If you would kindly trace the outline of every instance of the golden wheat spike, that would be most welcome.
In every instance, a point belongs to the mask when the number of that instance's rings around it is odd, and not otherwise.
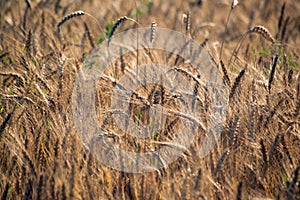
[[[257,33],[259,34],[269,41],[273,43],[275,43],[275,40],[271,33],[268,30],[268,29],[263,26],[259,25],[254,26],[252,29],[249,30],[250,33],[255,32],[253,33]]]

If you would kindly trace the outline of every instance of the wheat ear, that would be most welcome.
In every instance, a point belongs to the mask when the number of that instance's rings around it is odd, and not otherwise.
[[[155,22],[152,22],[151,25],[151,31],[150,38],[150,42],[153,43],[155,38],[155,32],[157,25]]]
[[[251,30],[250,28],[249,33],[257,33],[259,34],[267,40],[273,43],[275,43],[275,40],[271,33],[268,30],[268,29],[263,26],[259,25],[254,26]]]
[[[268,86],[269,93],[271,92],[271,88],[275,73],[275,71],[278,59],[279,59],[279,55],[276,55],[273,61],[272,67],[271,70],[269,79]]]
[[[135,20],[126,16],[122,16],[124,17],[120,17],[116,22],[112,28],[110,35],[109,34],[108,44],[108,46],[114,34],[118,27],[126,21],[128,20],[132,21],[138,25],[140,24]]]
[[[234,97],[236,90],[240,83],[245,73],[247,66],[246,66],[239,74],[236,78],[234,83],[231,89],[230,96],[229,94],[229,99],[232,99]]]
[[[223,72],[224,77],[223,75],[223,79],[224,81],[229,87],[231,84],[231,82],[229,77],[228,74],[227,70],[223,61],[221,59],[220,62],[221,68]]]
[[[229,155],[230,151],[229,150],[225,150],[218,161],[217,164],[215,175],[217,178],[219,174],[219,173],[221,170],[222,169],[223,163],[228,155]]]
[[[79,11],[72,12],[72,13],[66,16],[58,23],[57,28],[59,28],[65,23],[71,19],[76,17],[81,16],[87,14],[83,11],[79,10]]]
[[[73,12],[70,14],[64,17],[63,18],[57,25],[57,31],[59,34],[61,26],[64,24],[68,21],[76,17],[85,15],[91,17],[97,24],[99,28],[103,34],[105,36],[104,32],[101,27],[98,21],[95,17],[88,13],[81,10],[80,10]]]
[[[282,26],[283,22],[282,24],[284,16],[285,8],[286,3],[284,2],[281,8],[281,11],[278,23],[278,31],[276,35],[276,39],[278,39]]]

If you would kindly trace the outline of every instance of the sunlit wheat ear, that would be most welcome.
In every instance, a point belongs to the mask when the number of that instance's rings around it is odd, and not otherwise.
[[[132,21],[138,25],[139,25],[139,23],[133,19],[126,16],[122,16],[124,17],[119,18],[112,28],[110,35],[109,34],[108,44],[108,46],[114,34],[118,27],[126,21],[128,20]]]
[[[254,26],[251,30],[250,28],[249,33],[257,33],[264,37],[267,40],[273,43],[275,43],[275,40],[271,33],[268,30],[268,29],[263,26],[259,25]]]
[[[150,41],[152,44],[155,38],[155,33],[157,25],[155,22],[152,22],[151,25],[151,32],[150,37]]]
[[[76,17],[81,16],[87,14],[83,11],[79,10],[80,11],[76,11],[66,16],[58,23],[57,28],[59,28],[65,23],[71,19]]]
[[[189,34],[190,28],[190,22],[191,16],[191,12],[189,12],[186,14],[185,25],[186,34]]]

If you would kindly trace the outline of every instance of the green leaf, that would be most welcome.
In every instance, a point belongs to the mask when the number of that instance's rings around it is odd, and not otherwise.
[[[270,51],[270,49],[265,49],[267,50],[259,50],[259,54],[262,55],[268,55]]]
[[[105,39],[104,36],[101,36],[99,40],[98,39],[97,44],[101,44]]]
[[[281,170],[283,178],[287,186],[289,183],[288,177],[284,168],[281,169],[283,170]]]
[[[104,30],[106,36],[109,37],[111,33],[112,29],[114,25],[114,22],[112,21],[108,23],[107,23],[105,28],[105,32]]]

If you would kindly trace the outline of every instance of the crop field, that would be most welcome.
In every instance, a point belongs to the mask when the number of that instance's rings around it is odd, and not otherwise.
[[[150,199],[166,200],[171,199],[279,199],[300,200],[300,0],[233,0],[118,0],[114,1],[102,0],[0,0],[0,196],[1,200],[10,199]],[[116,57],[101,70],[92,66],[99,64],[99,57],[111,54],[114,47],[118,47]],[[159,151],[158,159],[151,164],[137,156],[124,156],[114,148],[123,150],[130,155],[149,155]],[[149,40],[146,45],[136,49],[127,46],[130,42],[138,44],[146,34]],[[78,81],[84,72],[91,72],[90,76],[100,76],[97,80]],[[182,56],[184,52],[196,52],[189,44],[197,44],[198,50],[189,60]],[[211,142],[207,153],[201,154],[204,142],[210,136]],[[165,49],[151,48],[148,44],[175,48],[172,52]],[[90,108],[95,108],[95,121],[83,118],[94,112]],[[185,43],[181,46],[181,41],[173,38],[176,34],[184,37]],[[200,66],[191,64],[195,59],[206,63]],[[213,80],[217,88],[207,84],[206,80]],[[101,127],[101,134],[94,136],[94,131]],[[217,105],[213,103],[216,99],[225,104]],[[145,34],[131,34],[143,29]],[[156,74],[157,70],[163,71],[166,75]],[[128,110],[117,107],[124,104]],[[172,160],[175,152],[181,154]],[[149,79],[161,81],[153,84]],[[123,35],[126,40],[117,42]],[[221,113],[221,121],[216,114]],[[126,46],[130,51],[124,53]]]

